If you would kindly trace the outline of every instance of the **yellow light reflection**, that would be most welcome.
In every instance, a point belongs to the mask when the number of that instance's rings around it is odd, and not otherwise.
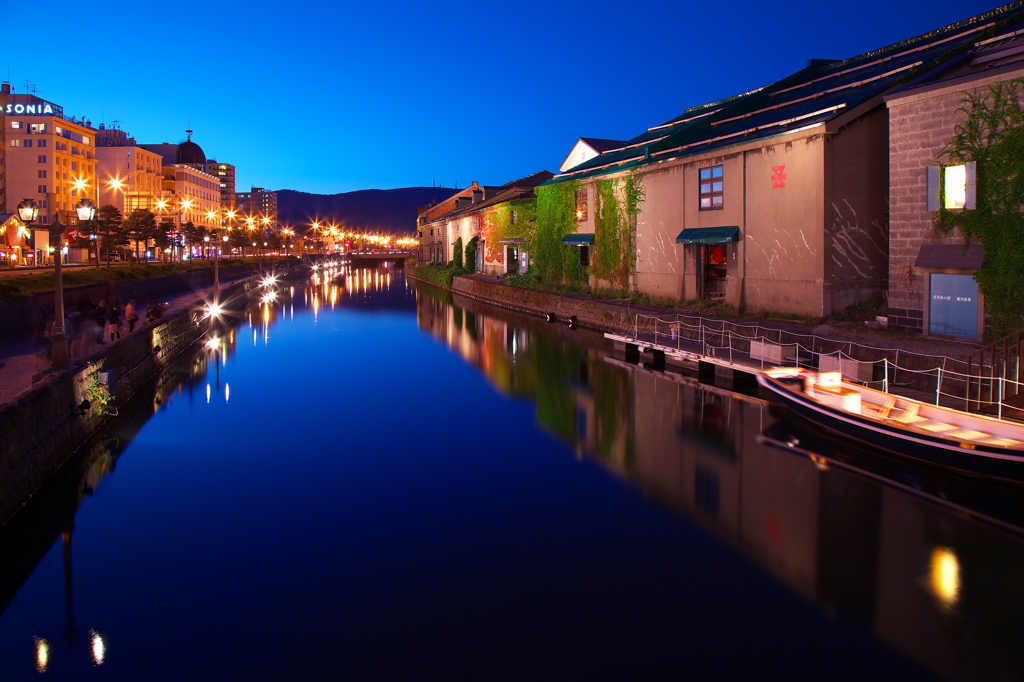
[[[225,404],[229,403],[230,397],[230,385],[227,383],[225,383]]]
[[[208,405],[211,401],[211,387],[209,383],[206,386],[206,401]]]
[[[960,588],[960,567],[958,559],[953,550],[947,547],[937,547],[932,551],[930,566],[930,585],[933,593],[945,608],[952,608],[958,600]]]
[[[46,672],[48,667],[50,648],[50,646],[47,640],[42,638],[36,638],[35,642],[36,648],[36,666],[37,672],[42,673]]]
[[[104,662],[106,651],[106,645],[101,635],[94,630],[90,630],[91,640],[91,647],[92,657],[95,665],[102,665]]]

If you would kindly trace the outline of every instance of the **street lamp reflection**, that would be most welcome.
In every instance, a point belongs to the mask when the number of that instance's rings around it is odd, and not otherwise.
[[[94,630],[90,630],[91,644],[91,651],[94,664],[98,666],[103,664],[104,662],[106,651],[106,644],[101,634]]]
[[[933,593],[945,609],[952,609],[958,601],[960,589],[960,568],[959,561],[953,550],[947,547],[937,547],[932,551],[930,566],[930,585]]]
[[[49,642],[43,638],[36,638],[35,642],[36,646],[36,666],[37,672],[42,673],[46,672],[48,668],[50,649]]]

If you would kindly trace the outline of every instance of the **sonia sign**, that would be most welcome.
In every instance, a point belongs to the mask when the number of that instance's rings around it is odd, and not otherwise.
[[[54,110],[52,105],[48,103],[28,104],[12,104],[8,103],[3,109],[3,113],[8,114],[37,114],[41,115],[50,114],[54,114]]]

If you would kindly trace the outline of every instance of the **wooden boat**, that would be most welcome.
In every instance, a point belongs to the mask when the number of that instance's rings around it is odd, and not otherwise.
[[[779,367],[764,370],[757,376],[759,383],[768,391],[770,402],[796,417],[854,440],[921,461],[972,473],[1024,482],[1024,424],[938,406],[876,390],[843,380],[840,372],[816,372],[802,368]]]

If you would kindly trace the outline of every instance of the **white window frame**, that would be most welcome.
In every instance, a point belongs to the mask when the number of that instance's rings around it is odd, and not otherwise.
[[[965,203],[963,209],[955,208],[946,210],[970,210],[976,208],[977,162],[971,161],[964,164],[953,164],[949,166],[928,166],[927,171],[927,210],[931,212],[938,211],[944,204],[944,186],[943,179],[945,168],[960,165],[965,166],[966,183],[965,190]]]

